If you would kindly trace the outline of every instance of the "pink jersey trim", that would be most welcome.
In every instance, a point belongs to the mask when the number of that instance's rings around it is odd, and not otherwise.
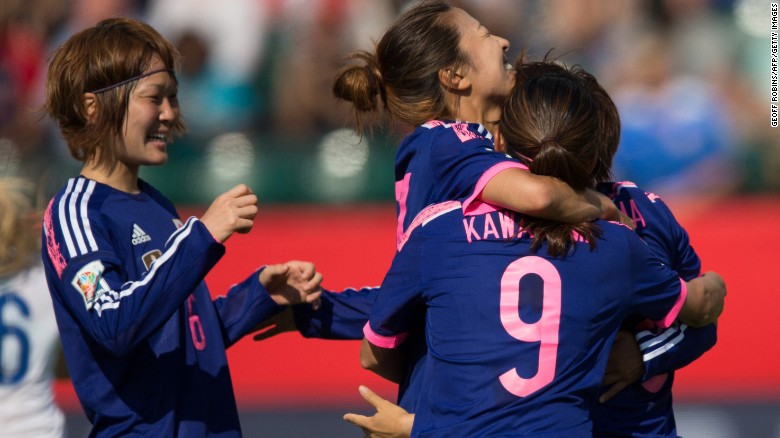
[[[406,203],[409,191],[411,173],[407,173],[401,181],[396,181],[395,188],[395,194],[399,207],[399,212],[397,222],[396,240],[398,245],[399,245],[404,236],[403,225],[407,211],[407,207]]]
[[[372,344],[382,348],[396,348],[406,340],[408,333],[401,334],[393,336],[383,336],[375,333],[367,322],[363,329],[364,337]]]
[[[67,263],[60,250],[60,247],[55,238],[55,233],[52,221],[52,208],[54,199],[51,199],[44,213],[43,228],[45,232],[45,236],[47,252],[51,262],[56,271],[59,278],[61,278],[62,274],[66,267]]]
[[[676,319],[681,309],[685,302],[687,295],[687,286],[686,282],[682,279],[680,279],[681,288],[680,295],[678,299],[670,311],[665,318],[655,322],[661,329],[669,328]]]
[[[521,163],[510,161],[505,161],[495,165],[486,171],[480,178],[477,183],[471,196],[463,202],[463,211],[465,215],[476,215],[496,211],[496,208],[485,203],[474,203],[480,196],[486,185],[495,175],[504,170],[512,168],[516,168],[527,171],[528,167]]]
[[[652,377],[642,383],[642,386],[648,391],[652,393],[656,393],[662,389],[664,384],[667,380],[668,374],[660,374]]]
[[[430,220],[443,214],[462,207],[458,201],[447,201],[445,202],[431,205],[422,210],[414,219],[399,241],[398,240],[397,250],[400,251],[408,240],[411,234],[417,227],[425,225]]]

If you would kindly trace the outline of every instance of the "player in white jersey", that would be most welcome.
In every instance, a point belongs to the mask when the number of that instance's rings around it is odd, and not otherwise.
[[[40,263],[39,248],[39,231],[35,229],[36,220],[31,199],[27,192],[31,185],[26,181],[15,178],[2,178],[0,182],[0,437],[62,437],[64,433],[64,416],[54,401],[52,386],[56,366],[61,356],[60,340],[43,268]]]

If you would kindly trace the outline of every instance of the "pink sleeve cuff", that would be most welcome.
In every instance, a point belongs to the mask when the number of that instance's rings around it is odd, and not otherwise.
[[[681,287],[680,295],[672,308],[665,318],[659,321],[656,321],[656,323],[660,328],[664,329],[670,327],[671,325],[676,319],[681,309],[685,302],[687,295],[687,283],[682,279],[680,279]]]
[[[372,344],[382,348],[397,348],[401,344],[402,344],[408,335],[408,333],[401,334],[393,336],[384,336],[376,334],[371,328],[369,323],[367,322],[363,329],[364,337]]]
[[[467,215],[475,215],[491,211],[495,211],[495,207],[490,206],[484,203],[474,201],[478,199],[487,184],[495,175],[504,170],[511,168],[516,168],[527,171],[528,167],[521,163],[512,161],[505,161],[495,165],[486,171],[480,178],[477,183],[471,196],[463,202],[463,212]],[[484,210],[487,208],[491,208],[494,210]]]

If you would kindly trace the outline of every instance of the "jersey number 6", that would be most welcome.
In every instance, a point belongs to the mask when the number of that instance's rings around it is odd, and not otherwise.
[[[507,267],[501,279],[500,312],[501,321],[506,331],[516,339],[526,342],[540,342],[539,360],[537,374],[530,378],[524,378],[518,375],[515,367],[498,378],[506,390],[519,397],[526,397],[553,381],[556,367],[561,309],[561,281],[559,273],[549,261],[537,256],[528,256],[516,260]],[[543,308],[541,318],[537,322],[530,324],[525,322],[520,318],[518,308],[520,300],[520,282],[523,277],[530,274],[536,274],[543,280]]]

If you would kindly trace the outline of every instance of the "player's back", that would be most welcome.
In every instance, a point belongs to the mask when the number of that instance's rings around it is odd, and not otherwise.
[[[520,162],[494,150],[493,139],[489,131],[481,124],[436,120],[432,120],[418,127],[401,142],[396,153],[395,164],[395,191],[398,213],[397,236],[399,240],[417,215],[428,205],[453,200],[461,200],[466,206],[474,199],[490,178],[498,172],[510,167],[527,168]]]
[[[36,265],[12,276],[0,278],[0,326],[3,330],[0,337],[0,430],[0,437],[34,436],[39,437],[61,437],[64,429],[64,416],[54,402],[52,387],[54,369],[59,351],[59,336],[42,266]]]
[[[467,217],[456,209],[429,222],[412,236],[409,243],[420,248],[423,274],[423,299],[427,305],[427,330],[429,354],[425,367],[425,382],[416,411],[415,434],[421,436],[590,436],[589,410],[596,400],[612,341],[624,317],[636,311],[659,320],[665,318],[679,298],[680,284],[674,273],[659,265],[641,275],[639,268],[656,261],[644,244],[626,227],[599,221],[603,236],[592,253],[584,241],[564,258],[549,257],[545,245],[531,252],[529,236],[520,230],[511,212],[497,212]]]

